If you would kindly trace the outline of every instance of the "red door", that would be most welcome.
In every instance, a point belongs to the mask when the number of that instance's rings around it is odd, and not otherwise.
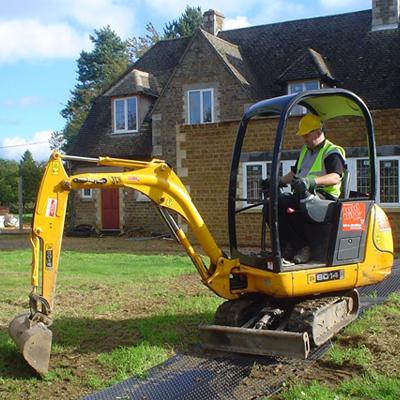
[[[120,230],[119,219],[119,189],[101,189],[102,211],[102,230]]]

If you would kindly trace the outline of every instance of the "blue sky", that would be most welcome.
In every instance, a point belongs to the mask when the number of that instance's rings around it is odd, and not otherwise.
[[[371,0],[221,0],[199,1],[165,0],[22,0],[11,2],[7,0],[0,0],[0,158],[19,160],[25,150],[29,148],[36,160],[44,160],[48,158],[49,152],[48,139],[52,130],[62,130],[65,122],[59,113],[69,99],[69,93],[76,83],[76,61],[81,50],[91,50],[89,35],[107,24],[124,39],[145,34],[145,26],[150,20],[161,33],[165,23],[179,17],[187,5],[195,6],[200,5],[203,11],[214,8],[226,16],[224,30],[282,21],[343,13],[371,8]]]

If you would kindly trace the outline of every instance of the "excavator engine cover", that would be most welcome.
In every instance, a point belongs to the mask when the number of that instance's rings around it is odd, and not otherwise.
[[[49,364],[52,340],[52,332],[47,328],[43,322],[31,321],[29,313],[24,313],[14,318],[9,325],[9,333],[11,337],[17,345],[21,352],[24,358],[31,367],[41,375],[47,374]]]

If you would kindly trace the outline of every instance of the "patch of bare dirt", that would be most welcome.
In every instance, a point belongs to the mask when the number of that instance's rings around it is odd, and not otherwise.
[[[182,246],[171,239],[149,238],[134,238],[126,236],[110,236],[88,237],[72,237],[64,236],[62,249],[75,251],[99,253],[110,252],[124,252],[140,254],[186,254]],[[29,239],[27,234],[0,234],[0,250],[5,250],[30,249]]]
[[[175,277],[169,281],[168,285],[168,289],[172,292],[178,292],[185,296],[194,296],[207,293],[211,293],[207,287],[200,283],[200,279],[199,275],[195,274],[186,274]]]

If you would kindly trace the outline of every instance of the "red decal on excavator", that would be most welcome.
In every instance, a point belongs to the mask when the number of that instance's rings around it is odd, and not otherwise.
[[[342,210],[342,231],[364,231],[365,229],[366,207],[365,203],[359,202],[353,203],[343,203]]]
[[[128,181],[135,182],[139,182],[139,178],[136,176],[128,176]]]
[[[46,214],[45,215],[49,217],[55,217],[56,210],[57,204],[57,200],[53,198],[49,198],[47,204],[46,210]]]

